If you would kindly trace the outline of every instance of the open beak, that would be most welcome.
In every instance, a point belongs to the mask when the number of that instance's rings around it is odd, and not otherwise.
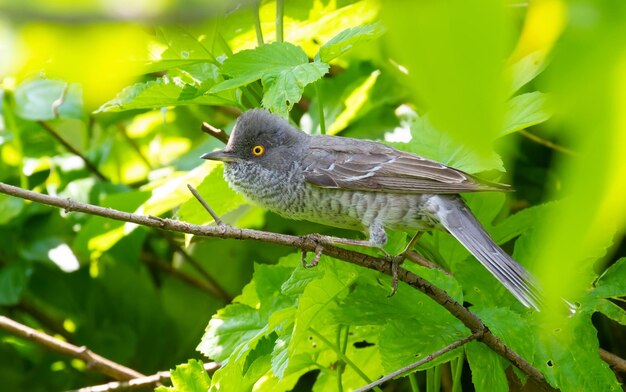
[[[238,158],[231,152],[223,150],[219,150],[211,152],[202,155],[200,158],[204,159],[220,161],[225,162],[232,162],[238,160]]]

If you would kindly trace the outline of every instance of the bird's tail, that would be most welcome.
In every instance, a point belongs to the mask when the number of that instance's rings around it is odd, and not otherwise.
[[[464,245],[467,250],[478,259],[485,268],[499,281],[524,305],[539,310],[541,303],[540,291],[533,276],[495,243],[462,200],[458,196],[436,195],[429,199],[431,211],[436,214],[442,226],[446,228],[448,232]]]

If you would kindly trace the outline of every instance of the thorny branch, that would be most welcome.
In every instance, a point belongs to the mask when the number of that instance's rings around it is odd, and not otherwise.
[[[249,229],[234,228],[226,225],[214,226],[201,226],[171,219],[140,215],[42,194],[6,184],[0,182],[0,192],[9,195],[64,209],[69,212],[75,211],[164,230],[184,233],[207,237],[230,238],[242,240],[247,239],[293,247],[311,252],[315,251],[319,244],[310,237],[301,237]],[[552,389],[544,378],[543,374],[489,331],[486,326],[478,317],[452,298],[444,291],[418,276],[404,269],[400,268],[398,276],[400,280],[420,290],[444,307],[474,333],[482,333],[482,342],[495,352],[504,357],[547,390]],[[330,245],[324,245],[324,253],[329,256],[390,275],[391,271],[391,264],[385,259],[371,256],[358,252]]]

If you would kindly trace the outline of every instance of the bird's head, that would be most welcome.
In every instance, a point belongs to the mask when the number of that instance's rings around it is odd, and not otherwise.
[[[204,154],[200,157],[204,159],[223,161],[227,164],[234,163],[245,163],[258,164],[270,169],[282,167],[285,163],[292,162],[300,149],[305,147],[308,136],[291,125],[284,119],[265,110],[255,109],[245,112],[239,117],[227,144],[224,149]]]

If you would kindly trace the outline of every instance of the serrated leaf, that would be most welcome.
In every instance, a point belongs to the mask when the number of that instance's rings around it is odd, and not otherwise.
[[[284,116],[294,103],[300,100],[305,86],[321,78],[328,70],[328,64],[317,61],[309,63],[306,53],[299,47],[286,42],[274,42],[276,43],[262,45],[254,49],[240,51],[227,59],[222,66],[222,72],[232,78],[212,87],[208,92],[215,93],[243,86],[261,78],[264,88],[264,93],[263,105],[267,108]]]
[[[267,76],[262,79],[264,88],[264,96],[262,101],[262,105],[267,108],[283,117],[288,117],[288,111],[301,99],[305,86],[321,78],[324,74],[328,72],[328,65],[317,61],[311,63],[307,63],[295,66],[291,69],[280,72],[279,74]]]
[[[172,387],[161,386],[155,389],[155,392],[207,392],[211,384],[211,380],[204,367],[202,362],[198,360],[190,359],[187,364],[177,365],[175,370],[171,371],[171,375],[170,378],[173,385]]]
[[[76,83],[69,84],[61,81],[45,79],[37,79],[22,83],[16,87],[14,94],[15,108],[15,114],[22,118],[35,121],[43,121],[58,118],[82,118],[84,115],[82,107],[83,107],[82,94],[80,85]]]
[[[552,112],[547,106],[547,99],[546,94],[539,92],[532,92],[519,95],[514,97],[508,101],[503,130],[499,136],[503,136],[546,121],[552,116]]]
[[[625,310],[611,301],[605,299],[601,299],[596,303],[595,310],[600,312],[611,319],[622,325],[626,326],[626,310]]]
[[[602,297],[606,298],[611,297],[619,297],[626,296],[626,279],[623,278],[626,276],[626,257],[622,257],[602,274],[598,281],[594,290],[589,294],[594,297]]]
[[[192,84],[178,76],[173,77],[166,75],[156,80],[145,82],[137,83],[124,89],[113,99],[103,104],[96,112],[116,112],[137,109],[150,109],[159,108],[167,106],[175,106],[195,104],[206,105],[238,105],[233,94],[225,93],[219,94],[205,93],[206,88],[201,88],[201,84]]]
[[[384,31],[379,22],[352,28],[345,29],[330,40],[321,47],[316,57],[317,58],[324,62],[328,62],[344,54],[357,45],[369,42],[380,37]]]
[[[470,342],[465,347],[468,362],[471,369],[472,379],[476,392],[487,392],[508,391],[509,387],[505,370],[506,366],[501,357],[485,345],[478,342]]]

